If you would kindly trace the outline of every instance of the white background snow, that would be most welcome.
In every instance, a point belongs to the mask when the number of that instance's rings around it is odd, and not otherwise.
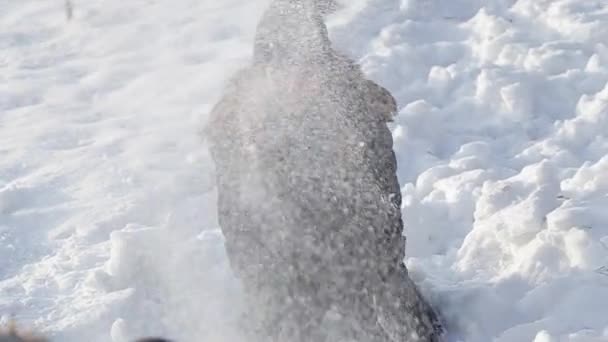
[[[239,290],[228,269],[215,216],[214,168],[198,131],[231,73],[248,63],[255,24],[268,1],[212,0],[83,0],[74,2],[74,20],[66,22],[62,1],[0,0],[0,324],[14,314],[20,324],[48,333],[57,341],[123,341],[145,334],[164,334],[182,341],[235,341],[230,325],[240,310]],[[402,110],[392,126],[404,199],[403,211],[408,238],[407,263],[414,278],[441,311],[458,339],[468,342],[608,341],[608,1],[596,0],[356,0],[328,21],[336,48],[359,60],[368,76],[392,90]]]

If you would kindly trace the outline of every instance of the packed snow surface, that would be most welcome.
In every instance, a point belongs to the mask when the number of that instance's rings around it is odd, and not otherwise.
[[[241,309],[240,290],[228,269],[215,213],[214,167],[198,131],[231,74],[248,63],[256,21],[269,1],[221,0],[135,1],[101,0],[74,1],[74,18],[67,22],[63,1],[0,0],[0,324],[14,314],[20,324],[42,330],[58,341],[125,341],[140,335],[163,334],[182,341],[238,341],[231,326]],[[404,201],[403,211],[408,239],[406,261],[413,277],[444,316],[455,341],[476,342],[608,341],[608,2],[600,0],[346,0],[346,8],[327,19],[336,48],[359,60],[367,75],[394,92],[401,109],[392,126]]]

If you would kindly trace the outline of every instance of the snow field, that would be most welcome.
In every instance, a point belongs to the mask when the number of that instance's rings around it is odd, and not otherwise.
[[[98,0],[74,1],[74,20],[66,23],[63,2],[0,1],[0,303],[1,323],[13,312],[22,324],[35,326],[60,341],[124,341],[143,334],[164,334],[180,340],[239,341],[229,328],[239,316],[240,292],[228,269],[216,220],[213,166],[197,132],[228,77],[249,60],[254,24],[268,1],[177,1],[171,2]],[[598,0],[357,0],[328,21],[335,46],[360,61],[369,76],[394,92],[402,110],[392,125],[404,201],[403,211],[408,236],[407,263],[414,278],[445,316],[455,340],[470,342],[608,341],[608,196],[608,3]]]
[[[362,56],[362,64],[371,77],[386,85],[397,95],[402,108],[393,129],[403,187],[405,221],[408,238],[408,263],[445,313],[452,328],[461,331],[464,341],[608,341],[608,316],[606,312],[608,249],[608,224],[604,208],[608,198],[608,137],[608,75],[607,4],[597,1],[518,1],[369,1],[371,10],[349,24],[356,26],[334,33]],[[374,37],[365,45],[355,43],[362,33]],[[371,20],[383,23],[366,32]]]
[[[149,1],[91,1],[74,3],[74,19],[66,23],[61,2],[0,2],[0,233],[0,314],[5,322],[12,312],[21,324],[41,329],[58,341],[96,341],[121,340],[145,334],[163,333],[186,341],[202,330],[225,334],[219,325],[238,309],[216,304],[221,293],[231,288],[224,258],[212,257],[222,245],[216,234],[199,243],[200,231],[216,229],[213,166],[197,133],[205,115],[221,92],[224,81],[249,59],[253,28],[265,4],[224,1],[220,4],[196,1],[161,3]],[[183,319],[182,315],[213,316],[208,323]]]

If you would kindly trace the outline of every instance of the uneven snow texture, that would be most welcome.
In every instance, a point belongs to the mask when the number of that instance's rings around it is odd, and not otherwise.
[[[35,326],[60,341],[124,341],[143,334],[163,333],[179,340],[239,341],[230,328],[240,309],[240,291],[227,266],[216,221],[213,165],[197,132],[230,74],[249,61],[255,24],[268,1],[221,0],[134,1],[102,0],[74,1],[74,18],[67,23],[62,1],[0,0],[0,314],[5,321],[12,312],[22,324]],[[402,110],[392,126],[404,201],[403,211],[408,238],[407,261],[413,277],[444,315],[455,340],[470,342],[608,341],[608,104],[608,2],[600,0],[357,0],[328,20],[335,47],[360,61],[369,76],[394,92]]]

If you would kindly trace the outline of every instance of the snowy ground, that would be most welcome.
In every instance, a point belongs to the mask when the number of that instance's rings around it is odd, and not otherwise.
[[[248,61],[254,25],[267,1],[221,0],[133,1],[103,0],[75,1],[74,21],[66,22],[62,1],[0,0],[0,324],[13,313],[23,325],[32,325],[52,335],[56,341],[122,341],[141,334],[163,333],[182,340],[232,341],[229,326],[239,309],[239,291],[227,268],[216,221],[213,166],[197,132],[230,74]],[[329,21],[336,46],[360,61],[368,75],[394,92],[402,108],[393,128],[400,169],[408,238],[408,264],[414,277],[447,318],[451,329],[467,342],[608,341],[608,178],[608,2],[600,0],[357,0]]]

